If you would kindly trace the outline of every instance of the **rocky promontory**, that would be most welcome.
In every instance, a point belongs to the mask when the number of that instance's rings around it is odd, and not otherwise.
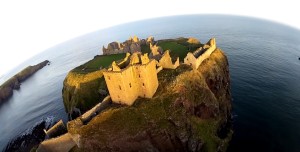
[[[216,48],[210,56],[202,62],[198,69],[194,69],[190,66],[185,64],[181,64],[175,69],[163,69],[157,74],[159,85],[155,94],[151,99],[143,98],[138,98],[132,106],[126,106],[112,103],[88,122],[84,123],[80,117],[68,122],[68,134],[72,137],[76,137],[76,146],[71,149],[71,151],[226,151],[227,147],[232,135],[231,120],[231,101],[229,67],[227,57],[221,49]],[[72,113],[78,110],[83,113],[105,97],[108,93],[103,77],[102,68],[98,66],[105,68],[110,65],[112,61],[124,58],[124,54],[114,54],[114,56],[97,56],[92,60],[70,71],[64,82],[63,97],[67,112]],[[158,42],[164,50],[171,49],[171,56],[178,57],[184,57],[188,51],[194,51],[194,49],[202,45],[199,41],[184,38],[176,39],[161,40]],[[141,45],[142,53],[147,53],[148,44]]]
[[[36,72],[41,69],[49,63],[49,61],[47,60],[44,61],[36,65],[30,66],[27,67],[20,72],[15,75],[5,82],[0,86],[0,104],[11,97],[13,94],[13,90],[17,90],[21,88],[20,87],[21,83]]]

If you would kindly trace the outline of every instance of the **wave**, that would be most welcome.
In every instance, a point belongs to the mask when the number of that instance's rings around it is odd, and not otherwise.
[[[6,147],[3,151],[7,152],[12,151],[20,151],[24,152],[25,151],[30,151],[33,147],[37,146],[40,142],[44,140],[46,136],[45,137],[44,129],[48,130],[51,127],[56,123],[55,118],[54,116],[49,116],[42,119],[37,122],[30,128],[29,128],[23,132],[16,136],[8,143]]]

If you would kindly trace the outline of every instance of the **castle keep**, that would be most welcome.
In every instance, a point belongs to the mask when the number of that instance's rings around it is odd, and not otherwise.
[[[103,53],[107,54],[111,54],[122,53],[127,52],[126,57],[121,61],[119,63],[113,62],[110,68],[103,73],[112,102],[128,105],[132,105],[138,97],[148,98],[152,98],[158,88],[158,84],[157,73],[164,68],[169,69],[176,69],[180,65],[179,60],[179,56],[176,60],[172,60],[169,50],[163,51],[163,49],[155,44],[154,44],[154,38],[150,37],[146,40],[140,40],[136,37],[126,40],[121,46],[119,43],[113,42],[108,45],[108,49],[104,48]],[[190,65],[193,69],[197,69],[205,59],[207,59],[216,48],[215,38],[212,38],[204,45],[193,52],[188,52],[187,55],[184,59],[184,64]],[[141,53],[141,49],[140,44],[149,44],[151,52],[149,58],[147,53],[143,55]],[[138,45],[139,47],[130,49],[126,51],[122,50],[125,44]],[[200,43],[197,39],[193,38],[191,43]],[[190,39],[186,42],[189,43]]]
[[[112,63],[112,67],[103,73],[112,101],[121,104],[132,105],[137,98],[140,97],[148,98],[152,98],[158,87],[158,82],[156,68],[156,61],[153,59],[149,59],[147,54],[134,53],[130,56],[129,52],[121,63],[117,64],[114,62]]]

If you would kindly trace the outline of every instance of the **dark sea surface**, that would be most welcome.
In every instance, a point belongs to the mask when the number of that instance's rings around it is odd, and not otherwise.
[[[217,45],[225,52],[229,59],[233,104],[233,124],[234,134],[228,151],[275,151],[300,152],[300,59],[300,31],[287,26],[272,22],[251,18],[232,16],[210,15],[187,15],[153,19],[124,24],[87,34],[58,45],[47,50],[24,63],[4,76],[0,78],[1,85],[8,78],[28,65],[32,65],[47,59],[51,61],[51,65],[43,68],[23,83],[20,90],[14,91],[14,95],[0,107],[0,150],[4,148],[9,141],[15,137],[29,131],[37,123],[43,119],[57,120],[62,119],[66,122],[67,118],[64,108],[61,94],[64,78],[71,69],[91,59],[96,55],[102,53],[101,48],[113,40],[122,42],[131,36],[136,35],[141,38],[145,38],[151,35],[158,39],[185,37],[196,37],[203,43],[207,42],[211,37],[216,37]]]

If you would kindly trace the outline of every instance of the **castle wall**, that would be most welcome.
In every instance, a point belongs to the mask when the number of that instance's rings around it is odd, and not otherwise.
[[[158,47],[155,43],[154,46],[151,42],[150,44],[151,56],[154,57],[160,58],[163,51],[163,50],[159,45]]]
[[[193,54],[189,52],[188,54],[187,52],[187,55],[184,59],[184,63],[188,65],[192,66],[193,69],[197,69],[199,65],[198,61],[197,60]]]
[[[167,50],[163,55],[161,59],[160,59],[158,64],[164,68],[171,69],[176,69],[179,65],[179,59],[178,57],[174,64],[172,62],[172,58],[170,57],[169,50]]]
[[[206,46],[207,50],[197,58],[193,55],[195,54],[189,52],[185,58],[184,59],[184,63],[192,66],[194,68],[192,69],[197,69],[205,59],[207,59],[216,48],[216,43],[214,38],[213,38],[209,40],[205,46]],[[197,50],[194,52],[198,51],[200,50]],[[203,48],[198,48],[201,49]]]
[[[139,92],[139,96],[141,97],[148,98],[152,98],[158,87],[158,82],[156,68],[156,64],[155,60],[152,60],[147,64],[137,66],[136,70],[139,70],[136,72],[138,81],[137,80],[140,89]]]

